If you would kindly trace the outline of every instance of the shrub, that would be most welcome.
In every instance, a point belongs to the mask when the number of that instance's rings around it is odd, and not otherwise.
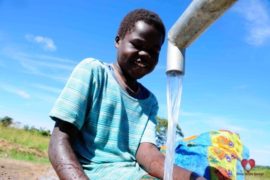
[[[0,124],[5,127],[8,127],[13,124],[13,119],[11,117],[5,116],[5,117],[0,119]]]

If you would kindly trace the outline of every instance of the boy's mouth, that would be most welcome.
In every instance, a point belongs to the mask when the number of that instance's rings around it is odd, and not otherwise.
[[[147,64],[145,63],[143,63],[141,59],[137,59],[134,63],[138,66],[142,68],[146,68],[147,66]]]

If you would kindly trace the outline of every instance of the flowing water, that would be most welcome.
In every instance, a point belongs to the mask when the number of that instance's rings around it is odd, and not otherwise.
[[[176,127],[179,121],[180,107],[182,92],[182,87],[183,75],[182,75],[177,71],[169,71],[171,72],[167,72],[167,107],[168,119],[167,140],[166,145],[167,149],[166,150],[166,154],[164,172],[164,180],[172,180],[173,178],[173,173],[174,157],[175,151],[176,131]]]

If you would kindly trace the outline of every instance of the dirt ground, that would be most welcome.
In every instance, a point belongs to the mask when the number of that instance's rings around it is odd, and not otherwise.
[[[40,164],[22,161],[7,159],[0,159],[0,180],[58,180],[57,176],[52,168],[49,164]]]

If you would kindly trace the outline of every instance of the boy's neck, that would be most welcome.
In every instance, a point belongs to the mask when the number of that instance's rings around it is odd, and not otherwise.
[[[132,79],[126,76],[123,71],[122,71],[120,66],[119,66],[117,62],[112,65],[116,75],[116,77],[119,83],[129,94],[133,95],[137,95],[140,91],[140,87],[138,82],[137,81],[137,80]]]

